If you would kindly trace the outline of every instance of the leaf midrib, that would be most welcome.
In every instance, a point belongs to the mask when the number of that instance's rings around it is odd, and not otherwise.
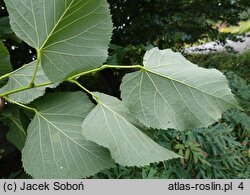
[[[41,114],[43,113],[37,112],[38,117],[40,116],[42,118],[46,121],[61,133],[67,138],[77,145],[81,148],[83,149],[88,153],[92,155],[96,158],[101,160],[102,161],[107,162],[103,159],[102,159],[98,156],[93,153],[85,148],[81,145],[66,134],[62,131],[50,121],[44,116]]]
[[[229,104],[233,106],[234,107],[240,108],[238,107],[240,106],[230,103],[232,102],[229,102],[225,100],[220,97],[218,97],[207,92],[203,91],[200,89],[188,84],[174,78],[172,78],[168,76],[155,71],[153,71],[145,67],[143,68],[145,69],[141,70],[142,74],[143,72],[144,71],[160,76],[171,81],[172,83],[173,81],[185,86],[186,86],[193,89],[205,94],[206,94],[214,98],[220,99],[220,100]]]
[[[138,130],[138,131],[142,133],[141,135],[147,142],[150,146],[154,148],[159,152],[161,153],[163,149],[166,152],[173,152],[168,150],[163,147],[161,147],[156,141],[154,146],[150,141],[150,140],[154,142],[154,140],[153,140],[142,132],[141,130],[136,127],[130,122],[125,118],[117,111],[113,108],[109,106],[102,102],[101,101],[101,106],[103,106],[110,111],[115,115],[116,115],[120,118],[127,123],[127,124],[132,130],[132,131],[134,134],[138,139],[141,143],[145,149],[146,150],[149,152],[148,148],[145,145],[142,140],[138,135],[134,129],[134,128]],[[135,166],[145,166],[145,164],[142,164],[137,162],[137,165]],[[155,160],[151,162],[158,162],[162,160],[155,159]],[[135,164],[131,164],[132,167]],[[176,156],[173,158],[177,158],[177,156]],[[136,151],[138,152],[139,151],[135,150]],[[133,145],[132,143],[131,145]]]
[[[38,51],[43,49],[43,48],[46,44],[50,38],[53,34],[57,27],[60,23],[68,11],[71,7],[72,5],[75,1],[76,0],[72,0],[72,1],[65,10],[54,26],[52,30],[50,32],[46,39],[44,41],[41,47],[36,49],[38,50]]]
[[[20,130],[23,135],[24,133],[25,138],[27,135],[27,133],[26,133],[24,128],[20,125],[19,126],[18,122],[16,122],[21,120],[16,118],[12,117],[14,118],[10,117],[10,119]],[[17,120],[17,121],[16,121],[16,120]]]
[[[102,102],[102,105],[109,110],[115,115],[116,115],[121,118],[121,119],[125,121],[125,123],[128,123],[126,124],[132,128],[132,129],[134,128],[138,130],[139,132],[140,130],[131,123],[125,118],[115,110],[114,110],[110,107]],[[139,136],[138,138],[138,135],[134,132],[136,131],[132,130],[139,140],[141,140]],[[147,147],[142,143],[144,142],[141,142],[144,146],[147,151]],[[142,133],[143,136],[147,136],[145,135]]]

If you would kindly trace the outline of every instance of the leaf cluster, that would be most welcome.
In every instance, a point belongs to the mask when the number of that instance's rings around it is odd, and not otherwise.
[[[112,33],[112,22],[108,4],[105,0],[81,1],[24,1],[6,0],[5,2],[8,10],[11,28],[17,37],[36,50],[36,58],[31,62],[11,72],[6,67],[11,67],[4,44],[0,42],[3,53],[0,63],[1,67],[0,79],[3,83],[0,92],[0,97],[8,103],[1,114],[1,121],[10,126],[10,131],[7,136],[22,152],[22,161],[25,171],[34,178],[79,178],[91,176],[104,169],[114,167],[115,163],[125,166],[136,166],[140,167],[177,158],[183,157],[181,161],[183,165],[189,160],[196,163],[211,164],[205,158],[206,154],[200,146],[192,137],[187,140],[181,138],[179,142],[175,140],[166,140],[165,144],[156,142],[152,136],[159,129],[167,132],[171,129],[177,129],[178,137],[186,133],[185,130],[206,127],[218,121],[222,113],[231,108],[241,109],[238,104],[228,85],[226,77],[218,70],[201,68],[187,60],[180,54],[169,49],[161,50],[157,48],[152,48],[145,53],[142,65],[110,65],[105,63],[108,56],[108,48]],[[134,71],[124,76],[120,88],[121,94],[119,98],[90,90],[82,83],[80,78],[93,75],[110,68],[117,69],[129,69]],[[75,90],[65,90],[59,86],[66,83],[75,86]],[[166,145],[170,144],[174,147],[168,149]]]

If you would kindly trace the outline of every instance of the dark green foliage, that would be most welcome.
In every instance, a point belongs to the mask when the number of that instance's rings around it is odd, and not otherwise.
[[[246,0],[237,0],[233,1],[229,0],[191,0],[180,0],[176,1],[170,0],[108,0],[111,6],[111,10],[115,27],[114,34],[112,42],[116,44],[124,46],[154,43],[156,45],[163,48],[170,47],[179,47],[186,43],[192,43],[202,38],[218,38],[219,36],[218,30],[214,28],[214,24],[218,22],[230,24],[236,24],[241,18],[239,14],[250,7],[250,1]]]
[[[246,81],[238,75],[230,71],[231,72],[226,72],[226,77],[227,77],[229,81],[229,85],[231,88],[233,93],[237,95],[236,96],[239,100],[240,103],[244,110],[248,112],[249,115],[250,109],[250,95],[249,90],[250,92],[250,87],[248,83],[247,84],[247,79],[246,77]]]
[[[224,71],[232,71],[238,74],[249,82],[250,76],[250,50],[240,54],[230,53],[213,53],[206,55],[193,55],[187,57],[193,62],[207,68],[215,68]],[[243,85],[239,83],[245,82],[243,81],[239,81],[242,80],[238,77],[232,76],[232,74],[228,74],[227,76],[228,76],[230,80],[237,80],[238,85]],[[236,78],[231,78],[234,77]]]

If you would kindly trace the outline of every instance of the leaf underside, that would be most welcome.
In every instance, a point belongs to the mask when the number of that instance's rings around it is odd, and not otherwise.
[[[29,86],[30,82],[32,78],[36,63],[36,61],[35,61],[23,66],[22,68],[11,75],[8,82],[5,86],[0,89],[0,94],[25,87]],[[27,90],[15,93],[8,96],[11,99],[17,102],[26,104],[41,96],[45,93],[45,89],[49,87],[49,88],[53,88],[57,86],[59,84],[51,84],[44,86],[35,88],[27,89]],[[50,82],[49,80],[44,73],[41,66],[39,66],[35,80],[34,84],[37,85],[45,83]]]
[[[55,1],[49,0],[38,0],[34,1],[28,0],[6,0],[5,2],[8,10],[12,29],[19,37],[31,46],[37,49],[42,55],[42,65],[45,73],[52,82],[59,82],[67,77],[75,74],[81,72],[98,67],[105,62],[108,55],[107,52],[112,33],[112,22],[107,0],[59,0]]]
[[[100,102],[90,113],[86,118],[83,123],[83,134],[87,139],[95,142],[102,146],[107,147],[110,151],[111,155],[117,163],[126,166],[143,166],[147,165],[152,162],[157,162],[179,157],[177,154],[162,147],[155,142],[145,134],[136,127],[130,120],[129,112],[123,105],[121,101],[113,97],[104,94],[96,93],[100,97]]]
[[[100,170],[114,166],[114,162],[111,158],[108,150],[92,142],[86,140],[82,134],[81,124],[86,116],[93,107],[93,105],[85,94],[81,92],[66,92],[62,93],[56,93],[45,96],[39,99],[34,103],[38,110],[27,130],[27,140],[24,148],[22,152],[22,157],[23,165],[28,174],[32,175],[35,178],[83,178],[94,174],[100,171]]]
[[[229,87],[226,78],[220,71],[213,69],[207,69],[199,67],[186,60],[180,53],[176,53],[168,49],[164,50],[160,50],[157,48],[153,48],[145,54],[144,61],[144,70],[128,74],[123,79],[121,87],[121,93],[122,99],[131,112],[145,125],[149,127],[161,129],[174,128],[180,130],[196,127],[204,127],[216,122],[223,112],[230,108],[239,107]]]

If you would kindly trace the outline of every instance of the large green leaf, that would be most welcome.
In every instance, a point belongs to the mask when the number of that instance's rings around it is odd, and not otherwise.
[[[109,9],[106,0],[38,0],[34,1],[28,0],[5,0],[6,5],[10,15],[11,26],[13,30],[17,35],[31,46],[37,49],[42,55],[42,65],[45,73],[51,81],[61,81],[66,77],[76,73],[95,68],[101,65],[107,59],[107,51],[112,32],[112,23]]]
[[[82,130],[81,126],[84,119],[89,112],[93,107],[93,105],[86,95],[81,92],[67,92],[63,93],[57,93],[48,95],[41,98],[36,101],[35,104],[38,110],[36,114],[28,128],[27,140],[22,153],[23,155],[23,163],[25,170],[35,178],[81,178],[92,175],[103,169],[108,168],[114,165],[108,150],[92,142],[86,140],[82,134]]]
[[[200,127],[207,126],[218,120],[223,112],[230,108],[238,107],[237,103],[228,86],[228,82],[223,74],[217,70],[213,69],[204,69],[186,60],[180,53],[176,53],[170,50],[160,50],[157,48],[153,48],[145,54],[144,61],[144,68],[140,71],[126,75],[123,80],[121,88],[122,98],[129,110],[144,124],[149,127],[165,129],[172,128],[182,130],[194,127]]]
[[[5,47],[2,41],[0,39],[0,76],[1,76],[12,71],[12,67],[10,63],[10,59],[8,51]]]
[[[32,78],[36,63],[36,61],[35,61],[24,66],[11,75],[8,82],[5,86],[0,89],[0,94],[24,87],[30,86],[29,85]],[[48,87],[52,88],[57,86],[57,84],[51,84],[49,85],[43,86],[29,89],[24,91],[19,92],[9,95],[9,99],[10,98],[15,101],[26,104],[41,96],[45,93],[45,89]],[[42,67],[39,67],[35,80],[34,84],[37,85],[50,82],[44,73],[42,69]]]
[[[178,155],[162,147],[137,128],[137,126],[132,123],[130,119],[131,117],[128,111],[121,101],[113,97],[106,95],[97,93],[100,102],[90,113],[86,118],[83,123],[83,134],[87,139],[95,142],[109,149],[114,160],[118,163],[125,166],[140,166],[147,165],[152,162],[157,162],[179,157]]]
[[[0,37],[5,36],[3,35],[8,34],[12,33],[12,32],[9,22],[9,17],[1,17],[0,20]]]

